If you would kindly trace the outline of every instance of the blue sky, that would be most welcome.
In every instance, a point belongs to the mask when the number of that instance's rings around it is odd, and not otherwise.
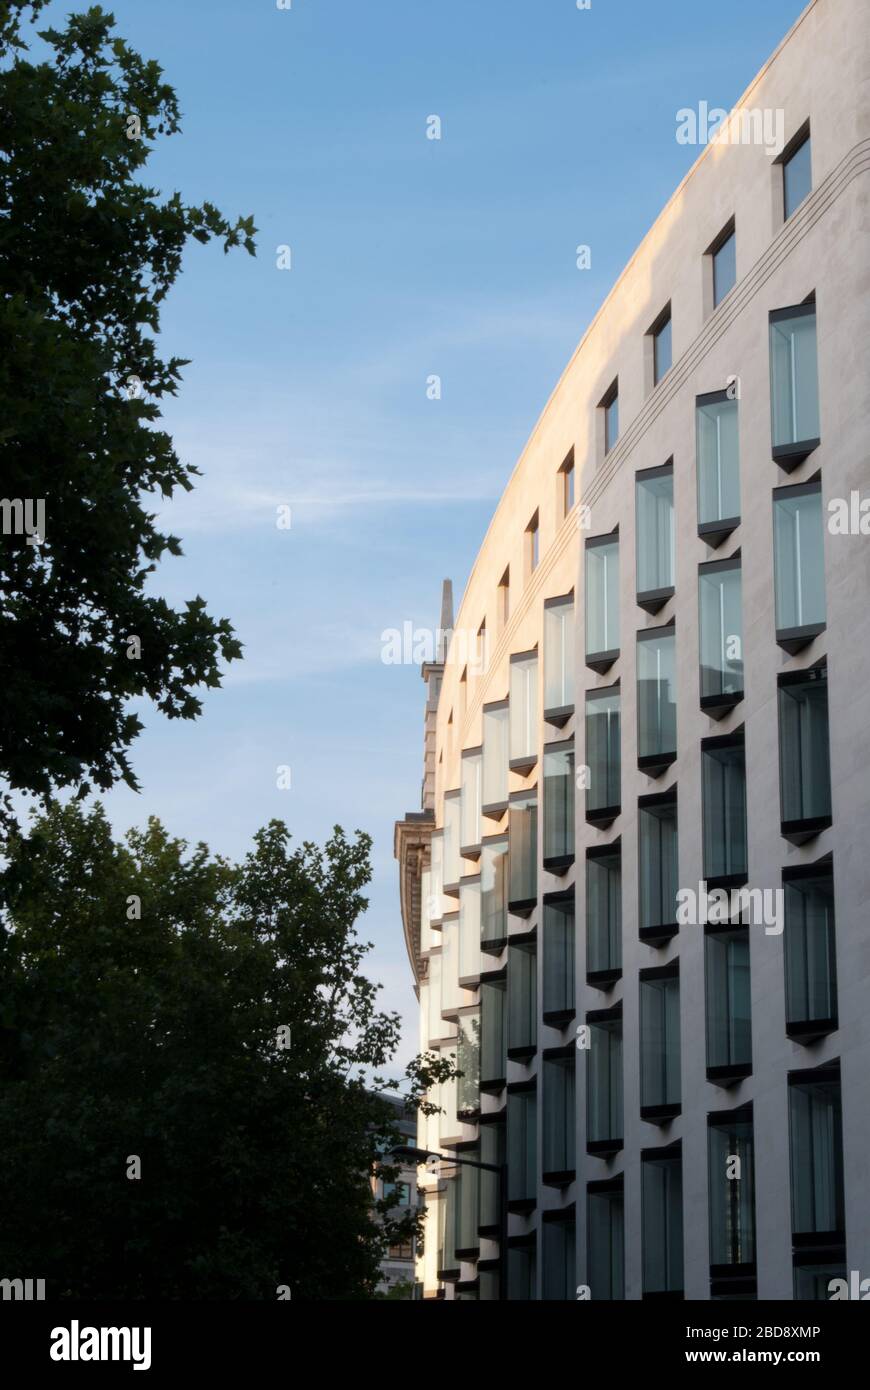
[[[374,943],[368,973],[384,983],[383,1001],[407,1019],[403,1061],[416,1050],[416,1013],[401,931],[392,835],[394,819],[420,804],[423,687],[417,669],[381,663],[382,631],[437,623],[441,578],[453,577],[457,600],[501,490],[564,364],[611,285],[698,152],[675,142],[675,111],[702,101],[729,108],[804,7],[800,0],[737,0],[713,8],[690,0],[593,0],[589,12],[566,0],[298,0],[286,11],[265,0],[115,0],[119,31],[145,56],[157,59],[180,96],[184,132],[156,149],[146,173],[157,187],[256,218],[259,258],[193,245],[163,316],[163,351],[191,358],[180,395],[164,412],[181,456],[204,471],[196,492],[166,508],[163,520],[183,540],[184,558],[163,565],[158,587],[175,604],[201,592],[214,614],[229,616],[247,650],[195,724],[168,723],[153,710],[133,754],[143,792],[114,791],[107,804],[119,830],[156,812],[174,833],[241,857],[257,827],[277,815],[299,839],[324,839],[334,823],[373,834],[374,883],[362,934]],[[592,247],[592,270],[576,270],[575,246]],[[442,120],[442,140],[426,139],[426,120],[433,113]],[[276,528],[278,505],[292,506],[292,530]],[[277,766],[292,767],[292,789],[276,788]],[[291,246],[292,271],[277,269],[277,247]],[[442,399],[427,400],[426,380],[441,376]],[[53,24],[72,6],[55,2],[47,12]]]

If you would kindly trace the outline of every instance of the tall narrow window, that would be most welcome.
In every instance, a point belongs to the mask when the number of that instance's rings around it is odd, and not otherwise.
[[[500,1188],[498,1175],[483,1169],[480,1173],[480,1232],[491,1237],[498,1235],[500,1228]],[[481,1117],[479,1124],[481,1162],[498,1166],[505,1162],[505,1127],[503,1118],[495,1121]]]
[[[741,514],[739,456],[738,401],[730,397],[728,391],[718,391],[696,397],[696,452],[698,511],[698,534],[714,549],[739,525]]]
[[[475,857],[479,852],[481,837],[482,777],[482,752],[481,748],[463,750],[461,761],[461,823],[460,828],[461,852],[464,857]]]
[[[591,1183],[587,1186],[587,1275],[592,1301],[616,1301],[625,1299],[624,1260],[624,1209],[623,1178]]]
[[[642,1241],[643,1297],[662,1296],[682,1297],[683,1281],[682,1160],[680,1146],[676,1144],[663,1149],[643,1150],[641,1154]]]
[[[543,765],[544,779],[544,843],[543,847],[544,867],[551,872],[562,873],[574,861],[574,811],[575,789],[573,739],[545,746]]]
[[[675,629],[672,624],[665,627],[640,631],[637,635],[637,709],[638,731],[638,767],[652,775],[660,773],[676,759],[676,684]]]
[[[706,930],[705,939],[707,1063],[708,1080],[727,1085],[751,1074],[752,1063],[749,927],[739,927],[732,930]]]
[[[509,1090],[507,1105],[508,1200],[513,1206],[528,1209],[535,1205],[536,1195],[536,1155],[537,1101],[535,1089]]]
[[[607,455],[615,445],[619,436],[619,407],[618,378],[613,383],[601,401],[600,407],[603,417],[604,445],[604,454]]]
[[[547,721],[562,727],[573,712],[574,700],[574,611],[573,594],[545,601],[544,609],[544,716]]]
[[[745,750],[742,732],[723,739],[702,740],[702,812],[705,879],[710,886],[729,887],[745,882],[748,869]]]
[[[445,794],[443,804],[444,825],[443,830],[443,856],[444,892],[458,894],[458,886],[461,870],[460,844],[461,806],[461,794],[458,790]]]
[[[782,160],[784,218],[788,220],[809,195],[812,190],[812,164],[810,136],[808,132],[798,138],[798,142],[788,147]]]
[[[586,664],[598,672],[606,671],[619,655],[619,570],[618,565],[619,547],[618,534],[587,539],[585,555],[586,603]]]
[[[824,630],[826,619],[824,568],[824,529],[822,507],[821,482],[815,482],[773,490],[773,507],[776,619],[777,643],[791,654],[798,651]]]
[[[506,807],[508,799],[509,729],[509,705],[507,700],[483,706],[482,798],[483,802],[482,813],[486,816],[500,816]]]
[[[622,1148],[624,1131],[623,1109],[622,1015],[620,1006],[615,1009],[594,1012],[587,1015],[588,1038],[587,1061],[587,1151],[592,1154],[611,1154]]]
[[[500,632],[506,627],[510,617],[510,570],[508,566],[505,571],[498,585],[497,607]]]
[[[800,866],[783,872],[785,921],[784,942],[786,1008],[786,1026],[788,1035],[800,1041],[811,1041],[836,1029],[838,1021],[834,899],[832,870],[829,865]]]
[[[439,1278],[452,1274],[457,1278],[459,1271],[459,1261],[456,1255],[456,1238],[458,1223],[458,1213],[457,1206],[458,1186],[455,1177],[446,1181],[444,1193],[440,1194],[438,1215],[439,1237],[438,1270]]]
[[[537,1264],[536,1245],[537,1236],[533,1235],[516,1238],[511,1238],[512,1242],[508,1247],[508,1299],[512,1301],[528,1301],[536,1299]]]
[[[653,385],[657,385],[672,367],[672,318],[670,305],[668,305],[651,329],[649,335],[652,341],[652,351]]]
[[[586,820],[603,828],[611,824],[621,810],[620,693],[618,684],[611,687],[587,691],[585,729],[588,784],[586,791]]]
[[[537,973],[536,950],[534,941],[519,941],[515,938],[510,941],[508,953],[508,1057],[521,1060],[533,1055],[537,1046]]]
[[[733,218],[711,247],[709,252],[712,274],[712,292],[713,308],[717,307],[735,285],[737,276],[736,257],[736,232]]]
[[[642,940],[657,944],[676,934],[677,926],[678,852],[676,790],[669,793],[639,798],[638,809],[639,894],[639,934]]]
[[[531,574],[537,569],[539,561],[539,519],[536,511],[526,529],[526,574]]]
[[[458,1259],[476,1259],[479,1252],[480,1242],[478,1232],[479,1218],[480,1170],[472,1166],[458,1166],[455,1181],[457,1185],[457,1219],[456,1252]],[[479,1157],[478,1149],[474,1147],[465,1155],[473,1161],[477,1161]]]
[[[481,886],[480,875],[462,878],[460,889],[459,940],[459,978],[462,987],[476,987],[481,968]]]
[[[510,662],[510,767],[521,773],[529,771],[537,759],[537,653],[533,651],[512,655]]]
[[[640,976],[640,1048],[641,1116],[647,1121],[662,1122],[679,1114],[681,1100],[680,1047],[680,1001],[678,966],[643,970]]]
[[[562,465],[559,472],[562,513],[563,518],[567,517],[573,509],[575,502],[575,476],[574,453],[573,448]]]
[[[573,1044],[557,1053],[545,1054],[543,1062],[543,1182],[553,1186],[564,1186],[573,1180],[575,1167],[575,1070],[576,1048]]]
[[[460,935],[459,912],[444,915],[442,922],[441,987],[441,1012],[445,1018],[454,1018],[458,1010],[467,1000],[464,996],[459,984],[460,960]]]
[[[669,463],[661,467],[643,470],[636,475],[636,525],[637,603],[648,612],[657,613],[674,593],[675,551],[673,484],[673,464]]]
[[[575,1255],[575,1220],[563,1219],[559,1220],[545,1219],[542,1223],[542,1299],[549,1301],[575,1300],[576,1296]]]
[[[465,1119],[478,1113],[480,1109],[480,1051],[481,1033],[480,1008],[462,1013],[459,1018],[459,1034],[457,1048],[457,1069],[462,1073],[457,1082],[457,1110],[460,1118]]]
[[[789,1119],[792,1213],[792,1231],[795,1236],[828,1238],[818,1243],[828,1245],[842,1240],[845,1225],[844,1206],[841,1094],[839,1065],[827,1068],[789,1074]]]
[[[508,841],[507,836],[485,840],[482,846],[480,866],[481,914],[481,948],[486,951],[496,951],[501,950],[507,938],[508,888]]]
[[[742,1269],[753,1275],[756,1256],[754,1146],[752,1111],[748,1105],[737,1112],[708,1115],[708,1158],[710,1261],[714,1275],[737,1274]]]
[[[773,459],[790,472],[820,444],[818,381],[816,305],[812,302],[770,313],[770,362]]]
[[[590,984],[606,988],[618,979],[622,970],[621,847],[618,839],[614,844],[588,850],[586,869],[586,905],[587,979]]]
[[[779,725],[781,833],[794,844],[801,844],[832,823],[827,677],[827,669],[823,666],[806,671],[790,673],[779,678]]]
[[[555,1026],[563,1026],[575,1015],[575,916],[574,889],[561,893],[545,895],[543,914],[543,1009],[544,1021]]]
[[[702,708],[714,718],[721,717],[743,698],[744,683],[741,562],[739,556],[728,560],[712,562],[699,567],[700,700]]]
[[[537,894],[537,799],[534,793],[520,794],[511,800],[509,814],[509,910],[514,914],[527,915],[535,905]]]
[[[507,985],[505,972],[497,972],[482,977],[480,988],[481,1036],[480,1069],[480,1086],[482,1090],[497,1091],[505,1085],[507,1066],[507,1022],[506,993]]]

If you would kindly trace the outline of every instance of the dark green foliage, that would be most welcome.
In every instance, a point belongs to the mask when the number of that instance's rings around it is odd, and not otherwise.
[[[0,948],[0,1263],[4,1275],[46,1278],[48,1298],[275,1298],[279,1285],[290,1285],[293,1299],[355,1299],[372,1297],[385,1242],[408,1238],[417,1216],[382,1226],[373,1217],[370,1177],[379,1155],[396,1142],[393,1106],[371,1092],[371,1073],[389,1063],[399,1039],[399,1016],[377,1011],[376,988],[360,972],[366,949],[354,932],[370,873],[368,837],[348,841],[338,828],[322,850],[309,843],[291,851],[286,827],[275,821],[257,834],[253,851],[237,867],[170,838],[156,820],[116,843],[101,809],[50,806],[28,839],[12,839],[9,901]],[[439,1073],[416,1059],[406,1089],[417,1095]],[[129,1156],[141,1158],[142,1178],[127,1178]],[[276,1045],[282,1027],[291,1028],[289,1048]]]

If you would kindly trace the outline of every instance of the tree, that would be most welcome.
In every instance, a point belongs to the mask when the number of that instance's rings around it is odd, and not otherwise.
[[[389,1219],[390,1198],[373,1210],[369,1177],[396,1142],[395,1107],[371,1091],[389,1084],[370,1076],[388,1063],[399,1039],[399,1017],[377,1010],[377,987],[360,973],[367,948],[355,931],[370,873],[368,836],[348,840],[338,827],[322,850],[309,842],[291,851],[287,828],[275,820],[256,835],[254,848],[239,866],[171,838],[156,820],[116,842],[103,811],[74,804],[50,806],[28,837],[12,836],[10,882],[0,957],[0,1269],[39,1273],[54,1298],[275,1298],[284,1285],[295,1299],[352,1299],[373,1297],[385,1245],[412,1235],[419,1218]],[[417,1102],[431,1081],[453,1074],[452,1063],[423,1057],[409,1067],[409,1089]],[[386,1163],[382,1175],[395,1180],[399,1168]]]
[[[106,789],[119,779],[137,786],[127,753],[142,724],[128,708],[131,697],[148,696],[168,718],[195,718],[202,708],[195,689],[220,685],[220,665],[242,652],[227,619],[213,620],[199,595],[178,612],[145,588],[163,554],[181,554],[178,539],[155,528],[154,501],[191,488],[196,469],[180,462],[169,435],[158,427],[161,397],[177,394],[183,359],[161,360],[156,346],[161,306],[179,272],[189,239],[255,250],[251,217],[230,224],[213,205],[187,206],[177,192],[166,198],[136,179],[156,138],[179,131],[178,101],[156,62],[143,60],[114,31],[114,19],[97,6],[40,35],[52,50],[49,61],[29,61],[22,21],[39,15],[47,0],[13,0],[0,6],[0,312],[0,471],[4,534],[0,535],[0,666],[5,676],[0,710],[0,784],[6,787],[0,811],[7,829],[14,824],[8,787],[44,797],[57,787]]]

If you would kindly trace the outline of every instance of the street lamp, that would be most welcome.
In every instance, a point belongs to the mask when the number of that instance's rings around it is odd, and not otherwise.
[[[430,1159],[436,1159],[453,1166],[467,1166],[494,1173],[498,1176],[499,1182],[499,1300],[507,1300],[507,1163],[495,1164],[463,1158],[411,1146],[399,1146],[391,1149],[392,1157],[417,1165],[427,1164]]]

